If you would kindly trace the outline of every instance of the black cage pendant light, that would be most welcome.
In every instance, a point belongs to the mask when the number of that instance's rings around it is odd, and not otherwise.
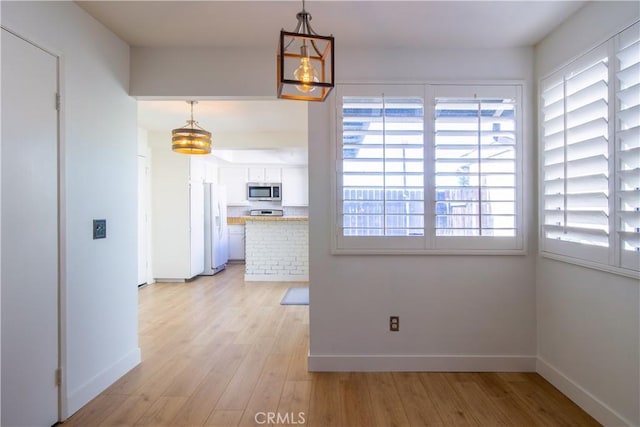
[[[197,104],[197,101],[187,101],[191,107],[191,115],[190,120],[187,120],[186,126],[172,130],[172,151],[185,154],[209,154],[211,151],[211,133],[202,128],[193,118],[193,108],[194,104]]]
[[[334,85],[334,36],[320,36],[312,29],[309,23],[312,17],[305,9],[305,0],[302,0],[302,11],[296,15],[298,22],[293,33],[281,29],[278,49],[277,68],[278,87],[277,88],[278,98],[313,101],[324,101]]]

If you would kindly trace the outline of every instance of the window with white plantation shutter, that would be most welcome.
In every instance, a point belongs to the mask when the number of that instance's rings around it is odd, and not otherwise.
[[[336,235],[334,241],[334,253],[496,253],[523,253],[520,187],[521,177],[519,109],[522,88],[518,85],[339,85],[337,89],[336,212]]]
[[[594,51],[542,82],[541,104],[543,163],[542,178],[543,182],[542,197],[542,226],[546,250],[599,262],[608,262],[609,230],[609,162],[608,63],[607,50],[605,46]]]
[[[540,85],[540,124],[541,168],[540,178],[541,232],[541,250],[543,254],[568,261],[627,275],[637,277],[640,265],[640,23],[636,23],[555,73],[543,79]]]
[[[619,34],[616,40],[616,96],[615,109],[616,119],[615,123],[616,141],[616,191],[617,195],[616,206],[617,215],[616,222],[616,230],[619,237],[620,267],[638,270],[640,262],[640,24],[636,24]]]
[[[435,188],[435,237],[449,236],[454,237],[515,237],[517,233],[517,218],[516,185],[519,179],[517,175],[516,101],[515,96],[487,98],[473,97],[435,97],[435,154],[434,158]],[[438,88],[438,92],[447,94],[447,89]],[[466,241],[461,243],[467,247],[474,247]]]
[[[359,237],[367,237],[365,245],[371,245],[372,238],[382,238],[378,247],[414,248],[423,246],[424,226],[424,111],[423,88],[389,88],[374,95],[343,96],[340,113],[341,119],[341,182],[340,237],[357,241]],[[421,236],[419,240],[393,238]]]

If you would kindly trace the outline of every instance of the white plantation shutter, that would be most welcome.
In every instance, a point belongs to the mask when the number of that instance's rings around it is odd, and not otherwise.
[[[471,237],[481,240],[485,237],[495,238],[500,237],[513,241],[517,234],[517,206],[516,191],[518,179],[517,172],[516,101],[515,93],[511,90],[510,96],[481,97],[469,92],[464,96],[435,96],[435,153],[434,157],[435,191],[434,197],[435,237]],[[445,242],[438,245],[452,248],[456,239],[437,239]],[[459,242],[466,247],[474,248],[473,239]],[[449,89],[440,87],[436,92],[445,95]],[[499,95],[505,89],[496,90]],[[492,239],[499,248],[498,240]]]
[[[358,247],[360,242],[365,247],[377,246],[371,242],[379,238],[378,247],[390,248],[424,248],[424,89],[420,87],[402,87],[378,91],[374,96],[366,94],[342,97],[339,111],[342,142],[340,169],[341,188],[339,214],[339,242],[350,241],[350,245]],[[354,89],[350,94],[359,91]]]
[[[542,123],[541,135],[542,145],[542,225],[545,250],[604,263],[608,262],[609,230],[609,74],[606,46],[601,46],[557,73],[542,81],[541,87]]]
[[[517,86],[443,86],[434,87],[433,168],[432,211],[436,247],[442,249],[517,249],[521,247],[519,189],[521,177],[518,118],[520,92]]]
[[[638,270],[640,262],[640,24],[636,24],[619,34],[616,40],[616,100],[615,104],[616,124],[615,130],[616,134],[616,191],[617,195],[616,206],[616,230],[618,234],[621,267]]]
[[[640,23],[636,23],[570,64],[541,81],[540,90],[541,103],[540,126],[541,160],[540,195],[542,224],[541,251],[550,256],[560,255],[561,259],[636,277],[640,267]]]

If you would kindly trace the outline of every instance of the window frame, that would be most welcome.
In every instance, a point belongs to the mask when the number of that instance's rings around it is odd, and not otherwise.
[[[331,253],[335,255],[357,255],[362,254],[397,255],[526,255],[527,236],[523,190],[525,183],[523,155],[526,144],[524,128],[526,111],[523,100],[524,81],[511,81],[390,83],[350,83],[338,84],[331,105],[333,112],[331,116],[332,139],[331,150],[331,160],[335,166],[331,174],[332,186],[331,202],[332,218],[332,231]],[[424,236],[343,236],[341,207],[342,199],[342,147],[343,141],[341,112],[343,96],[379,96],[384,90],[391,96],[417,96],[418,91],[422,92],[424,112],[424,152],[423,156],[424,184]],[[514,201],[516,216],[516,235],[512,237],[468,236],[435,236],[435,93],[450,90],[451,95],[475,93],[482,97],[497,97],[496,93],[491,94],[492,88],[503,94],[506,87],[514,95],[516,108],[515,129],[516,140],[515,157],[516,196]]]
[[[537,109],[538,149],[538,207],[539,229],[538,233],[539,247],[539,256],[636,279],[640,278],[640,268],[634,269],[632,265],[633,252],[621,250],[621,240],[618,228],[619,214],[619,199],[618,178],[619,168],[618,139],[617,135],[619,123],[617,111],[618,107],[617,93],[619,88],[619,82],[617,76],[619,65],[617,58],[618,42],[620,35],[633,27],[638,28],[640,23],[635,22],[590,48],[556,69],[538,78]],[[544,177],[545,171],[543,115],[544,103],[542,97],[546,81],[557,78],[557,76],[570,73],[590,58],[597,55],[599,51],[606,52],[608,68],[608,81],[607,85],[608,101],[608,224],[608,247],[595,246],[572,242],[545,238],[544,219],[545,210]]]

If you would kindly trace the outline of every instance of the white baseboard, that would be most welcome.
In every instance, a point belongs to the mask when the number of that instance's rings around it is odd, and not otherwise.
[[[261,275],[245,274],[244,281],[253,281],[286,282],[308,282],[309,278],[308,274],[304,275]]]
[[[538,373],[598,421],[605,426],[631,426],[634,424],[626,419],[578,384],[572,380],[559,370],[538,356],[536,364],[536,372]]]
[[[495,356],[473,355],[466,356],[452,355],[410,355],[404,356],[376,355],[358,356],[348,355],[309,355],[308,360],[309,371],[316,372],[403,372],[535,372],[536,362],[536,356]]]
[[[85,405],[121,377],[141,362],[141,353],[140,348],[136,348],[109,367],[93,377],[81,387],[68,394],[66,408],[63,409],[62,420],[66,419]]]

